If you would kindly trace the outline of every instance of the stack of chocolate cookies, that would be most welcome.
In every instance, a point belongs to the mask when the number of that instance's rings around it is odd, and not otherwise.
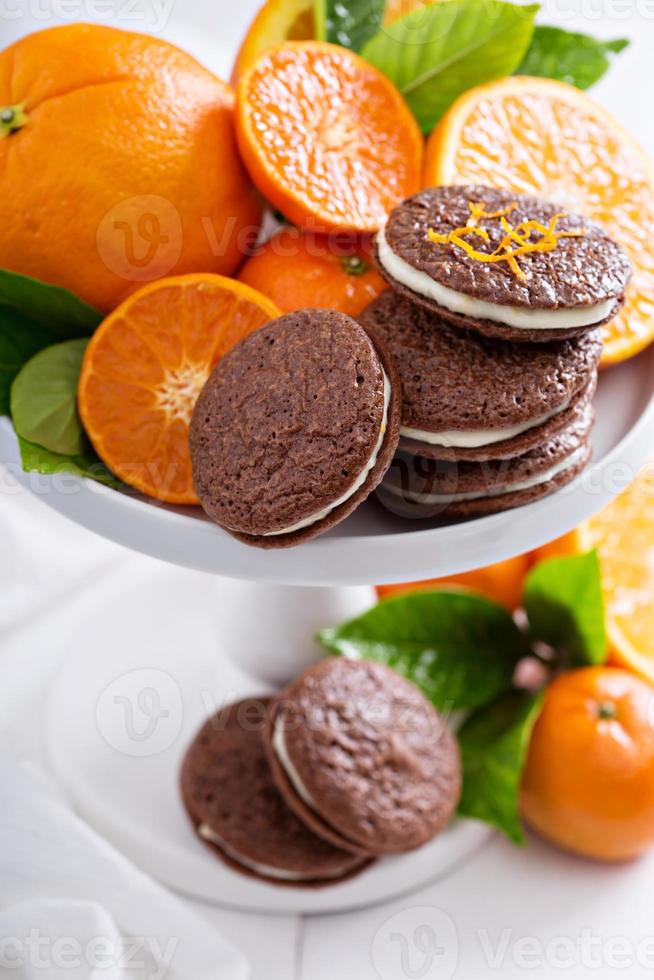
[[[398,371],[403,394],[399,450],[377,493],[387,507],[403,516],[459,518],[484,515],[535,501],[573,480],[591,458],[592,399],[602,347],[600,327],[617,315],[632,271],[625,253],[597,224],[533,197],[480,186],[453,186],[425,190],[395,208],[377,239],[377,264],[392,288],[371,304],[360,317],[361,324],[387,347]]]
[[[415,686],[387,667],[369,662],[330,657],[310,668],[274,698],[251,698],[228,705],[205,723],[187,751],[181,773],[182,800],[199,839],[231,868],[271,883],[313,887],[342,881],[366,869],[376,857],[417,849],[442,831],[454,815],[460,794],[461,768],[457,743],[443,719]]]

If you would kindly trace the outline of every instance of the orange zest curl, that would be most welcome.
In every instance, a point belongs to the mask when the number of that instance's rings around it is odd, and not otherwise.
[[[506,216],[518,207],[514,202],[504,209],[496,212],[486,212],[483,203],[469,202],[470,218],[466,225],[452,230],[446,235],[438,233],[429,227],[427,234],[429,241],[435,244],[451,244],[460,248],[470,257],[478,261],[493,263],[498,262],[506,262],[515,276],[522,280],[528,278],[528,272],[521,268],[517,260],[521,256],[536,252],[550,252],[556,248],[560,238],[581,237],[586,234],[585,230],[557,231],[556,227],[559,219],[565,215],[561,213],[554,214],[547,226],[536,220],[526,220],[515,226],[511,225]],[[497,249],[492,252],[482,252],[475,248],[466,238],[477,237],[487,242],[490,240],[488,232],[476,223],[483,219],[489,220],[498,219],[505,234]]]

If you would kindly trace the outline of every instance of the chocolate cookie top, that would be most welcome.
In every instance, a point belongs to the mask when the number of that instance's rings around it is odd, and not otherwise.
[[[500,342],[450,327],[439,317],[390,290],[368,305],[360,316],[360,322],[384,341],[396,363],[403,392],[402,426],[432,432],[505,428],[528,423],[562,407],[586,387],[593,376],[601,355],[602,341],[598,331],[591,331],[574,340],[563,340],[549,345]]]
[[[411,266],[442,285],[479,300],[505,306],[544,310],[593,306],[622,298],[631,274],[631,266],[625,253],[597,223],[539,198],[484,186],[457,185],[433,188],[419,192],[392,210],[385,228],[385,238],[392,251]],[[535,221],[547,226],[557,215],[556,232],[584,231],[579,237],[561,237],[552,251],[533,251],[516,259],[526,278],[519,278],[506,261],[488,262],[472,258],[463,248],[451,243],[435,243],[428,238],[430,229],[438,235],[445,235],[467,225],[471,218],[470,204],[482,205],[488,216],[509,209],[505,217],[514,228],[522,222]],[[477,237],[467,239],[477,251],[489,254],[499,248],[506,233],[499,218],[481,217],[476,222],[488,235],[487,241]]]
[[[249,698],[226,707],[204,724],[186,753],[181,774],[181,786],[183,801],[191,819],[202,840],[213,847],[222,859],[239,870],[282,883],[304,884],[340,879],[363,867],[365,862],[352,854],[335,848],[309,830],[285,803],[273,781],[264,748],[262,734],[268,699]]]
[[[401,398],[394,367],[377,341],[373,342],[364,329],[348,316],[329,310],[304,310],[281,317],[246,337],[218,363],[198,399],[191,424],[190,440],[195,486],[204,509],[217,523],[248,542],[271,547],[287,545],[312,536],[346,517],[379,483],[393,455],[399,436]]]
[[[271,702],[267,743],[273,774],[286,800],[317,832],[345,840],[371,854],[403,852],[422,845],[444,828],[453,816],[459,798],[461,777],[458,747],[444,721],[418,689],[389,668],[369,662],[330,657],[307,670]]]

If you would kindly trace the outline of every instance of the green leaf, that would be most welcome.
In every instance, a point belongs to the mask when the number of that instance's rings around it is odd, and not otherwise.
[[[316,37],[355,51],[360,51],[366,42],[380,30],[386,0],[314,0],[314,14],[316,26]]]
[[[103,315],[65,290],[0,268],[0,414],[8,414],[11,384],[23,365],[40,350],[59,341],[90,335],[102,319]]]
[[[540,709],[542,695],[519,691],[511,691],[490,705],[475,712],[464,724],[458,733],[463,769],[463,786],[459,809],[461,815],[482,820],[500,830],[516,843],[524,843],[524,835],[519,812],[519,794],[520,780],[532,729]]]
[[[461,591],[439,590],[412,593],[384,600],[364,614],[338,627],[324,630],[318,634],[319,641],[332,652],[387,664],[415,683],[438,708],[451,710],[468,709],[487,703],[511,687],[515,665],[528,652],[521,633],[506,610],[482,596]]]
[[[607,646],[600,566],[597,553],[593,551],[581,555],[548,560],[536,566],[527,577],[523,602],[529,621],[532,637],[566,653],[570,666],[603,663],[606,658]]]
[[[19,437],[18,439],[23,469],[27,472],[35,472],[46,475],[53,475],[64,473],[89,478],[113,488],[123,490],[127,489],[124,484],[111,473],[95,454],[89,445],[81,454],[67,456],[54,453],[40,446],[31,443]]]
[[[35,322],[26,329],[24,318],[13,310],[0,306],[0,415],[9,414],[11,384],[23,365],[42,348],[52,343],[53,338],[49,331]]]
[[[16,432],[24,439],[59,454],[73,456],[83,453],[86,445],[86,438],[77,411],[77,391],[82,362],[88,339],[84,338],[63,342],[43,349],[26,363],[14,381],[11,390],[11,414]]]
[[[533,35],[533,20],[539,8],[536,4],[520,6],[498,0],[444,0],[416,10],[386,27],[367,43],[362,52],[363,56],[392,80],[404,95],[424,132],[428,132],[460,94],[474,86],[512,74],[522,61]]]
[[[588,89],[602,77],[611,65],[611,56],[620,52],[628,46],[629,41],[624,39],[602,42],[586,34],[572,32],[549,26],[537,26],[524,59],[518,68],[516,74],[546,77],[566,82],[582,89]]]

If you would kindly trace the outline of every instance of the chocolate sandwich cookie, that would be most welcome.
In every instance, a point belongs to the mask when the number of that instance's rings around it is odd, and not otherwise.
[[[377,487],[388,467],[398,444],[401,412],[401,393],[394,365],[380,342],[350,317],[334,311],[313,309],[286,314],[246,337],[218,363],[198,398],[191,424],[190,443],[196,492],[207,514],[239,540],[265,548],[286,547],[314,537],[343,520]]]
[[[376,252],[379,269],[394,289],[455,325],[495,338],[525,342],[542,342],[566,339],[611,320],[621,307],[632,269],[625,253],[597,223],[537,198],[487,186],[443,186],[419,192],[394,209],[376,239]]]
[[[540,446],[512,459],[488,460],[482,462],[427,459],[398,453],[382,485],[377,492],[379,500],[392,512],[408,518],[462,518],[482,516],[524,505],[548,495],[573,480],[587,466],[592,452],[588,437],[594,420],[591,404],[583,403],[576,408],[574,422],[564,431]]]
[[[544,443],[574,423],[577,406],[589,400],[594,391],[602,345],[600,332],[594,329],[577,338],[544,345],[493,341],[483,336],[448,326],[441,318],[389,289],[364,310],[359,321],[383,340],[394,360],[400,377],[403,399],[400,450],[425,457],[439,459],[481,460],[514,458]]]
[[[309,830],[285,803],[273,781],[264,748],[262,734],[268,699],[247,699],[227,706],[203,725],[186,753],[181,774],[181,791],[184,804],[199,837],[228,865],[239,872],[271,881],[277,884],[315,886],[344,880],[366,867],[370,861],[333,846]]]
[[[309,827],[335,845],[377,855],[408,851],[425,843],[445,828],[454,814],[460,794],[461,772],[458,745],[441,717],[416,687],[382,664],[331,657],[311,667],[270,702],[266,743],[273,776],[286,801]]]

